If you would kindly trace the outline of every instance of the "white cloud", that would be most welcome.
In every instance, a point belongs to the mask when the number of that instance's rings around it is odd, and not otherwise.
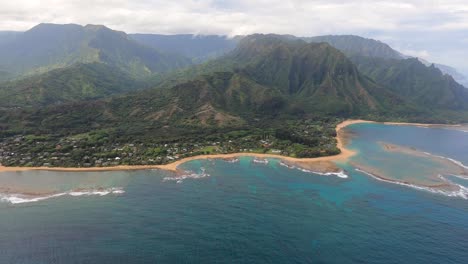
[[[401,49],[403,50],[398,50],[402,53],[409,56],[420,58],[426,60],[430,60],[430,53],[426,50],[417,50],[405,49]]]
[[[234,35],[256,33],[276,33],[309,36],[327,34],[354,34],[377,38],[381,35],[383,41],[389,40],[391,44],[427,57],[442,58],[447,61],[440,47],[449,46],[453,49],[458,49],[458,53],[466,53],[466,43],[460,41],[458,46],[453,43],[441,43],[439,39],[447,38],[453,42],[457,42],[455,35],[461,32],[466,36],[468,31],[468,2],[464,0],[323,0],[181,0],[173,1],[149,0],[0,0],[0,30],[26,30],[41,22],[89,24],[103,24],[111,28],[132,33],[155,33],[170,34],[181,33]],[[425,42],[425,37],[427,41],[434,41],[438,46]],[[456,34],[451,37],[450,32]]]
[[[257,32],[291,33],[298,35],[314,35],[326,33],[343,33],[373,30],[419,29],[424,30],[451,28],[468,28],[468,4],[456,0],[440,1],[425,1],[421,0],[391,1],[353,0],[349,1],[299,0],[284,1],[278,0],[259,0],[255,1],[245,0],[197,0],[162,1],[158,0],[62,0],[0,0],[0,29],[25,30],[41,22],[93,24],[105,24],[120,30],[134,32],[183,33],[192,32],[226,34],[247,34]]]

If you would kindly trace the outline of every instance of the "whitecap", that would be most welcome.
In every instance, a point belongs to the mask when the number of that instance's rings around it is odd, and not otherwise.
[[[449,175],[463,180],[468,180],[468,176],[464,175],[459,175],[451,174],[453,175]]]
[[[344,171],[334,172],[318,172],[302,168],[292,165],[287,164],[281,161],[280,160],[279,164],[289,169],[294,169],[302,171],[302,172],[316,174],[326,176],[337,176],[337,177],[345,179],[349,177],[348,176]]]
[[[239,159],[238,158],[235,158],[231,159],[224,159],[225,162],[231,163],[235,163],[239,162]]]
[[[252,162],[254,163],[261,164],[265,164],[265,165],[269,163],[268,159],[264,159],[254,158]]]
[[[100,196],[104,196],[110,194],[123,194],[125,191],[121,188],[113,187],[115,188],[101,189],[95,189],[87,190],[73,191],[69,192],[68,195],[73,196],[91,196],[95,195]]]
[[[8,193],[0,194],[0,202],[7,202],[13,204],[18,204],[36,202],[58,197],[65,196],[70,196],[74,197],[83,196],[104,196],[110,194],[122,194],[126,192],[122,188],[118,187],[112,187],[114,188],[102,189],[89,189],[75,190],[59,193],[49,195],[39,196],[28,195],[22,194]]]
[[[349,177],[348,176],[344,171],[339,171],[341,172],[333,172],[323,173],[317,172],[313,172],[311,173],[327,176],[337,176],[337,177],[345,179]]]
[[[211,176],[207,173],[206,172],[204,167],[201,167],[201,171],[200,173],[196,173],[192,171],[185,171],[185,173],[180,175],[174,176],[163,177],[163,181],[174,181],[177,183],[181,183],[186,179],[196,179],[203,178]]]

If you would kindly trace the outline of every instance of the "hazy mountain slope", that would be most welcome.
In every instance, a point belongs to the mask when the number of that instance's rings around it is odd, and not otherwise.
[[[230,38],[226,36],[212,35],[193,35],[189,34],[171,35],[149,34],[130,34],[129,36],[135,40],[147,46],[155,48],[164,52],[178,54],[185,56],[192,59],[196,62],[202,62],[222,55],[234,49],[241,37]]]
[[[103,26],[88,25],[84,27],[72,24],[65,25],[47,24],[41,24],[19,35],[12,41],[0,45],[0,70],[9,72],[15,75],[36,73],[67,66],[77,63],[104,62],[136,76],[144,76],[151,73],[167,71],[190,64],[189,60],[177,55],[168,55],[140,44],[129,38],[125,33],[112,30]]]
[[[35,106],[101,98],[114,94],[134,90],[143,87],[143,83],[136,80],[129,75],[116,68],[100,63],[94,63],[90,64],[77,64],[68,67],[52,70],[46,73],[29,77],[24,79],[0,84],[0,107],[16,107]]]
[[[328,43],[350,57],[358,55],[361,56],[375,57],[389,59],[401,59],[405,57],[397,51],[393,49],[388,45],[382,42],[376,40],[364,38],[359,36],[349,35],[329,35],[325,36],[318,36],[316,37],[302,38],[308,42],[324,42]]]
[[[22,34],[22,32],[12,31],[0,31],[0,45],[10,42],[16,39],[16,37]]]
[[[442,71],[442,73],[447,74],[453,77],[455,81],[462,85],[466,88],[468,87],[468,79],[466,76],[459,72],[453,67],[446,65],[435,63],[433,65]],[[430,66],[434,63],[431,63],[423,59],[419,58],[417,59],[423,63],[423,64],[427,66]]]
[[[468,87],[468,78],[453,67],[446,65],[436,63],[433,65],[439,69],[445,74],[447,74],[451,76],[459,83],[465,86],[465,88]]]
[[[395,93],[404,97],[413,102],[425,107],[452,110],[464,110],[468,109],[468,91],[463,86],[459,84],[449,75],[444,75],[439,69],[434,66],[427,67],[415,58],[400,60],[386,60],[377,58],[361,57],[354,57],[353,60],[358,66],[359,70],[366,74]]]

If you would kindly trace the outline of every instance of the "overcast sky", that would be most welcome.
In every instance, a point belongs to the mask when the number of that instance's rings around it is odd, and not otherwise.
[[[352,0],[347,1],[327,0],[180,0],[165,1],[151,0],[0,0],[0,30],[11,30],[24,31],[41,22],[89,24],[103,24],[111,28],[132,33],[154,33],[171,34],[182,33],[234,35],[256,33],[272,33],[291,34],[299,36],[311,36],[327,34],[354,34],[378,39],[387,43],[398,50],[409,55],[418,56],[431,61],[448,64],[456,67],[468,75],[468,0],[408,0],[404,1]]]

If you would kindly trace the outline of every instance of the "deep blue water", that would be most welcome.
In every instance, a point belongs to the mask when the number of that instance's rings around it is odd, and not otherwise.
[[[111,194],[104,196],[64,196],[36,202],[18,204],[0,203],[0,263],[244,263],[468,263],[468,201],[458,197],[450,197],[379,181],[358,172],[348,165],[342,165],[350,177],[343,179],[333,176],[321,176],[281,167],[274,159],[269,165],[253,164],[250,158],[242,158],[240,163],[207,160],[190,162],[183,165],[184,169],[199,172],[202,166],[210,176],[196,179],[185,179],[181,182],[163,180],[169,173],[159,171],[109,172],[105,177],[115,177],[111,184],[125,189],[125,194]],[[359,125],[351,127],[353,131],[372,140],[384,140],[397,144],[415,144],[419,147],[468,162],[468,154],[461,149],[451,150],[444,146],[434,146],[434,135],[420,136],[424,128],[393,127],[377,125]],[[460,134],[445,130],[432,130],[435,134],[442,133],[438,142],[446,142],[445,133],[468,141],[468,134]],[[351,145],[355,148],[364,147],[357,137]],[[101,176],[79,173],[89,178]],[[407,138],[413,134],[413,141]]]

